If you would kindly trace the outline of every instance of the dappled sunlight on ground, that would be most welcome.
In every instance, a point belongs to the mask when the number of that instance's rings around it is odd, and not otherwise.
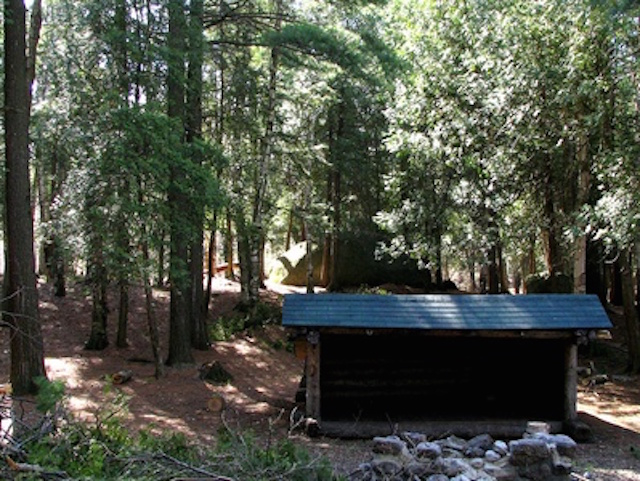
[[[131,298],[128,348],[114,347],[116,337],[117,299],[112,296],[109,301],[111,309],[108,326],[111,345],[103,351],[86,351],[83,346],[90,333],[91,310],[88,297],[82,286],[70,286],[68,297],[54,298],[50,286],[41,285],[41,312],[47,371],[50,379],[63,381],[66,386],[67,404],[76,419],[95,422],[100,413],[114,409],[115,395],[122,394],[126,400],[122,409],[123,423],[134,432],[144,429],[156,434],[180,434],[213,446],[221,429],[253,432],[258,438],[271,439],[272,433],[284,437],[289,435],[289,416],[295,406],[294,399],[305,365],[288,350],[287,332],[278,324],[238,335],[234,340],[216,343],[207,351],[194,351],[194,365],[182,369],[167,368],[164,377],[155,380],[142,288],[132,287]],[[578,410],[595,434],[595,442],[580,445],[579,463],[584,473],[589,472],[594,481],[640,481],[640,458],[633,449],[640,448],[640,377],[617,376],[610,382],[589,388],[580,385]],[[319,438],[311,439],[296,432],[291,439],[310,450],[312,456],[328,456],[341,474],[347,474],[370,456],[370,442]],[[211,305],[211,322],[230,313],[239,302],[239,284],[218,277],[215,281]],[[162,356],[167,354],[169,290],[154,289],[154,313],[158,321]],[[231,374],[232,380],[223,386],[201,380],[199,367],[216,361]],[[0,331],[0,383],[9,378],[9,344],[7,330]],[[268,302],[279,302],[282,294],[303,290],[281,286],[261,293]],[[112,386],[109,377],[122,370],[130,370],[133,376],[124,385]],[[210,400],[222,397],[225,407],[221,412],[210,408]]]
[[[640,397],[640,377],[636,376],[617,381],[614,376],[613,380],[602,385],[581,389],[578,396],[578,409],[599,418],[605,421],[640,434],[640,406],[637,402]]]

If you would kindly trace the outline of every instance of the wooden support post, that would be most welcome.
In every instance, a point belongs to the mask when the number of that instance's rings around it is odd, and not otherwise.
[[[307,348],[306,369],[306,416],[317,421],[321,420],[320,419],[320,335],[318,331],[310,331],[307,336],[307,340],[308,344]]]
[[[574,421],[577,417],[577,345],[574,343],[569,343],[565,349],[565,384],[564,415],[565,421]]]

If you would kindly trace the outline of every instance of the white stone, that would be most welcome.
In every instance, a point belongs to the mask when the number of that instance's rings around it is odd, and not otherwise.
[[[416,457],[421,458],[434,459],[442,455],[442,449],[440,445],[436,443],[432,442],[420,442],[416,447]]]
[[[509,453],[508,452],[509,448],[506,442],[501,440],[496,440],[491,449],[502,456],[504,456]]]
[[[493,450],[487,450],[484,457],[489,462],[495,462],[501,459],[502,456],[500,454]]]

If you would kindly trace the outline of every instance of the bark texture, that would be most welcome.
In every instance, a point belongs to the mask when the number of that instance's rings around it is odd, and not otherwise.
[[[6,0],[4,4],[4,42],[5,82],[4,89],[5,111],[6,199],[6,229],[7,257],[5,320],[11,325],[11,381],[14,393],[19,395],[36,392],[34,378],[45,375],[42,335],[39,317],[33,245],[33,227],[30,191],[28,134],[30,100],[26,50],[26,14],[23,0]]]

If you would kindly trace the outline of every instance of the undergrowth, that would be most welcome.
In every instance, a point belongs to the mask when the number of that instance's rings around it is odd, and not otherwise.
[[[282,311],[280,306],[265,302],[259,302],[252,306],[247,306],[239,305],[227,315],[218,317],[212,324],[210,330],[210,337],[212,341],[227,341],[237,334],[255,328],[264,326],[270,324],[280,324],[282,317]]]
[[[256,481],[279,480],[304,481],[338,481],[328,462],[321,458],[312,458],[306,450],[301,448],[288,439],[262,442],[248,432],[237,432],[227,427],[220,431],[215,448],[190,442],[184,435],[177,433],[156,435],[149,429],[133,435],[122,425],[128,404],[128,398],[115,390],[108,390],[105,394],[107,400],[91,422],[82,422],[72,419],[64,407],[63,384],[41,380],[37,406],[42,421],[29,429],[21,427],[23,442],[16,436],[4,436],[4,454],[8,463],[0,468],[0,479],[31,480],[44,479],[95,480],[168,480],[180,477],[198,477],[232,481]]]

